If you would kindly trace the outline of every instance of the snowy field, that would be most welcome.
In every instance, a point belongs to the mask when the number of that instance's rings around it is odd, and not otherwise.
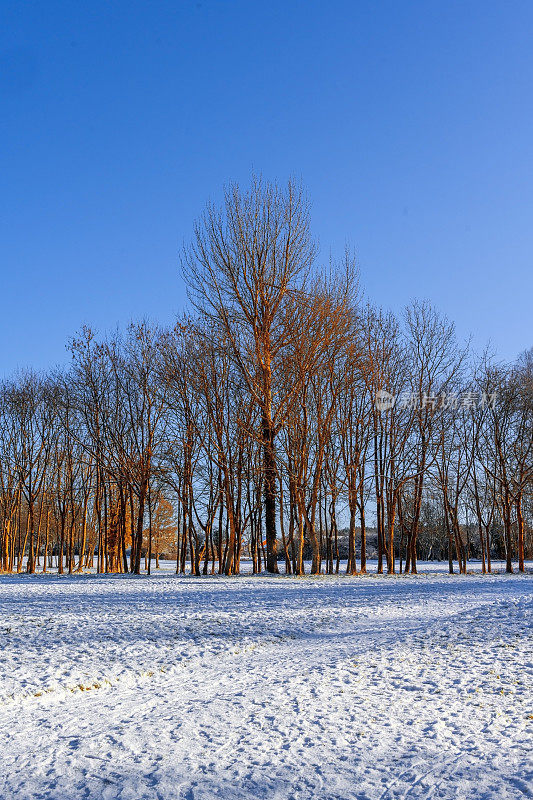
[[[456,798],[477,800],[533,797],[533,576],[447,576],[445,566],[426,565],[419,576],[202,578],[176,577],[168,570],[149,578],[126,576],[1,576],[0,581],[0,800],[98,798],[127,800],[188,798],[329,799]]]

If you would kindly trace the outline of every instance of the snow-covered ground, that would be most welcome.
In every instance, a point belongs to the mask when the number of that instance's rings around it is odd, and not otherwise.
[[[104,798],[125,800],[191,798],[343,798],[448,798],[505,800],[533,796],[533,576],[450,576],[428,564],[419,576],[202,578],[176,577],[168,570],[149,578],[126,576],[1,576],[0,586],[0,799],[51,798]]]

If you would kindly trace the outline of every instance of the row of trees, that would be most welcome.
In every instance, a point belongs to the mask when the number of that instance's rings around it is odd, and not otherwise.
[[[98,571],[139,571],[165,548],[175,553],[177,571],[237,573],[243,556],[252,558],[254,572],[277,572],[282,561],[288,573],[302,574],[309,554],[312,573],[339,571],[341,528],[347,526],[347,573],[365,572],[367,516],[376,527],[378,570],[416,572],[422,534],[427,538],[429,508],[441,509],[431,526],[434,549],[467,571],[465,520],[476,528],[483,571],[490,571],[495,547],[504,552],[508,572],[515,558],[521,571],[533,547],[533,351],[528,351],[513,366],[494,365],[486,355],[476,360],[457,342],[453,326],[427,303],[414,302],[400,318],[361,302],[354,266],[348,253],[341,265],[318,271],[305,196],[293,185],[282,188],[255,179],[249,192],[230,187],[221,210],[209,205],[196,227],[193,243],[182,258],[193,311],[169,330],[142,322],[100,340],[86,327],[70,344],[71,368],[46,376],[24,373],[0,386],[0,567],[5,571],[46,569],[54,562],[60,571],[81,571],[96,562]]]

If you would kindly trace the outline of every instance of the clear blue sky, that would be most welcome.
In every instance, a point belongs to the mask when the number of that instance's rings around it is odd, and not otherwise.
[[[179,0],[172,2],[4,2],[0,6],[0,318],[1,374],[25,364],[41,368],[66,361],[65,342],[84,322],[104,331],[140,315],[166,322],[186,303],[178,269],[179,250],[207,199],[219,200],[223,184],[233,179],[246,184],[252,170],[283,180],[292,174],[304,182],[312,199],[314,228],[325,258],[343,251],[346,241],[355,248],[368,297],[396,311],[413,297],[429,298],[456,322],[461,336],[472,330],[478,347],[490,338],[502,357],[511,358],[533,343],[532,303],[533,293],[533,2],[395,1],[391,2]]]

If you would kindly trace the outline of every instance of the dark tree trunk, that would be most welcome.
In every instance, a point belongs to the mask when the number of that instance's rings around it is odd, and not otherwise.
[[[265,414],[263,420],[263,448],[264,470],[264,498],[265,520],[265,533],[267,552],[267,571],[271,573],[278,573],[278,562],[276,522],[277,471],[276,466],[273,425]]]

